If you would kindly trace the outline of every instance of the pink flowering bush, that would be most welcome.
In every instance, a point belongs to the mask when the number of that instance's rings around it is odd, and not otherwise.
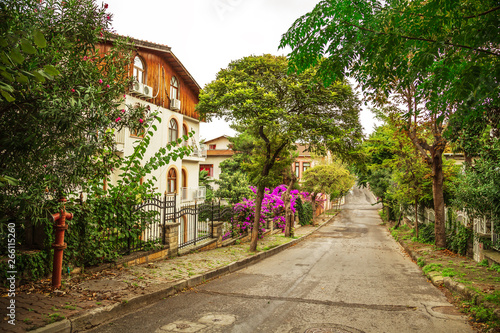
[[[266,224],[266,220],[271,219],[275,226],[283,230],[285,229],[285,204],[282,197],[288,188],[283,184],[271,189],[266,188],[262,205],[259,227],[259,237],[261,237],[265,231]],[[255,215],[255,197],[248,199],[243,197],[243,201],[234,206],[235,218],[233,222],[233,236],[236,236],[251,232]],[[291,196],[291,210],[296,213],[295,203],[298,196],[302,196],[304,199],[308,197],[310,193],[293,190],[290,192]],[[257,190],[254,186],[249,187],[255,195]]]

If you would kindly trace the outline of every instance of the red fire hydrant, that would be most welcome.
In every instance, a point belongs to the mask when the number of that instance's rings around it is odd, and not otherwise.
[[[55,242],[51,245],[54,250],[53,270],[52,279],[52,288],[59,288],[61,285],[62,262],[63,260],[63,251],[67,248],[67,244],[64,241],[64,233],[68,228],[68,224],[66,224],[66,220],[71,220],[74,215],[65,211],[65,206],[63,206],[60,211],[60,212],[52,215],[53,220],[55,223]],[[62,198],[59,202],[66,202],[66,199]]]

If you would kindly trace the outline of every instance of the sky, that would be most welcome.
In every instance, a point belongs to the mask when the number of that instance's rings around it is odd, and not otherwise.
[[[112,22],[113,28],[118,34],[169,46],[173,52],[202,88],[215,79],[217,72],[226,67],[232,61],[251,55],[271,54],[276,55],[285,55],[291,50],[278,48],[281,37],[299,17],[311,11],[320,0],[140,0],[104,0],[108,5],[108,11],[113,14]],[[234,131],[225,122],[216,120],[210,123],[200,123],[200,137],[208,140],[224,135],[234,135]],[[361,113],[361,123],[367,134],[373,130],[374,121],[371,112],[365,108]]]

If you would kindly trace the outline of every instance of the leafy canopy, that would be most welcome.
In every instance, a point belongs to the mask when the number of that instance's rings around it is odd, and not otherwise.
[[[451,103],[455,108],[466,107],[480,111],[498,104],[500,69],[500,52],[498,48],[500,37],[498,33],[500,7],[496,0],[469,0],[393,1],[365,0],[353,2],[348,0],[329,0],[320,2],[313,11],[299,18],[282,38],[281,47],[289,45],[292,49],[290,59],[293,66],[301,70],[319,64],[321,76],[330,81],[341,79],[346,76],[354,76],[361,84],[367,93],[377,94],[381,92],[401,91],[414,84],[428,92],[426,97],[427,107],[433,110],[445,109]]]

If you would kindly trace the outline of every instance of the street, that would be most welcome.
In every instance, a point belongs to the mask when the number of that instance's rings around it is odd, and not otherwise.
[[[410,260],[381,223],[373,195],[368,190],[355,188],[348,195],[342,211],[332,222],[324,226],[306,240],[256,264],[236,272],[211,281],[147,307],[139,311],[92,330],[92,332],[155,332],[159,333],[178,332],[233,332],[237,333],[268,332],[410,332],[473,332],[465,317],[456,310],[439,290],[426,280],[419,267]]]

